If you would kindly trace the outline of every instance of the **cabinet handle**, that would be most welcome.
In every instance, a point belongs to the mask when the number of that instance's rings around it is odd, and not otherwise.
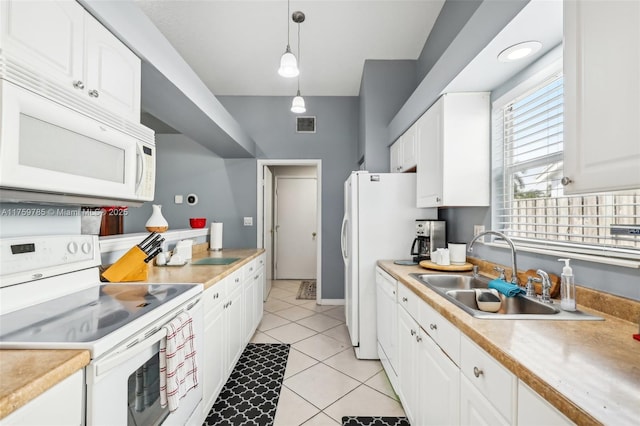
[[[237,279],[236,277],[235,282],[238,283],[240,279],[238,277]]]
[[[435,324],[430,324],[430,326],[429,326],[431,330],[437,330],[437,325]]]
[[[88,95],[92,97],[97,98],[99,97],[99,92],[97,90],[93,89],[88,91]]]
[[[81,90],[85,88],[85,86],[83,82],[79,80],[73,82],[73,87]]]
[[[394,296],[396,293],[395,291],[392,292]]]
[[[566,186],[574,182],[572,180],[568,177],[563,177],[561,180],[561,184],[564,186]]]
[[[441,200],[441,198],[440,197],[436,197],[436,202],[438,202],[438,204]]]
[[[412,329],[410,330],[411,336],[414,336],[416,333],[416,331]]]
[[[408,300],[407,297],[402,297],[402,301],[405,302],[409,301]]]
[[[473,372],[475,377],[478,378],[482,375],[484,374],[482,370],[477,367],[474,366]]]
[[[416,336],[416,340],[418,343],[422,341],[422,337],[420,336]]]
[[[256,275],[254,278],[254,280],[257,280],[259,277],[259,275]]]

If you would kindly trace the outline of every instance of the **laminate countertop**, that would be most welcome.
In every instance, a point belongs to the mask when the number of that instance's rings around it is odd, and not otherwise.
[[[90,362],[90,352],[85,350],[0,350],[0,420],[84,367]],[[208,257],[219,258],[239,258],[239,260],[229,265],[197,265],[187,264],[183,266],[167,267],[150,266],[147,282],[156,283],[199,283],[208,288],[243,266],[263,253],[264,249],[227,249],[220,251],[208,251],[205,245],[194,246],[193,261]]]
[[[577,424],[636,425],[640,416],[640,342],[633,339],[631,334],[638,333],[638,324],[580,305],[580,310],[603,317],[604,321],[507,320],[491,320],[474,318],[409,275],[411,273],[443,273],[434,271],[429,271],[417,266],[399,266],[390,261],[379,261],[378,265],[415,293],[509,370]],[[625,307],[637,321],[640,304],[630,300]]]

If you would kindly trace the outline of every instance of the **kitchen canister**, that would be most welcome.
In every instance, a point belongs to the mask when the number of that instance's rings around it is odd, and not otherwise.
[[[168,230],[169,226],[167,221],[162,214],[162,205],[152,205],[152,214],[148,220],[145,225],[147,231],[152,232],[157,232],[161,233]]]
[[[218,251],[222,250],[223,234],[223,223],[219,222],[212,222],[210,229],[210,251]]]
[[[466,243],[449,242],[448,247],[450,254],[450,260],[451,264],[456,265],[464,265],[466,262]]]

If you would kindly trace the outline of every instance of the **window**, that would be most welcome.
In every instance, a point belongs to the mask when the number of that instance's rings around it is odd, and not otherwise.
[[[606,193],[572,196],[564,196],[561,181],[563,174],[563,77],[555,74],[551,79],[493,109],[493,179],[494,200],[493,225],[522,245],[545,246],[559,250],[618,257],[640,259],[640,236],[611,234],[611,224],[640,224],[640,190],[614,193]]]

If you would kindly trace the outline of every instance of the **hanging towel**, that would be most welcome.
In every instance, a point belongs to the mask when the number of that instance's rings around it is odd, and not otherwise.
[[[494,279],[488,283],[488,289],[494,289],[498,291],[508,297],[513,297],[519,294],[523,294],[526,292],[517,285],[505,282],[504,280]]]
[[[179,407],[179,401],[192,389],[198,386],[196,356],[192,320],[188,312],[182,312],[163,327],[167,330],[167,337],[161,340],[159,357],[160,363],[160,388],[161,406],[165,408],[168,404],[171,413]]]

